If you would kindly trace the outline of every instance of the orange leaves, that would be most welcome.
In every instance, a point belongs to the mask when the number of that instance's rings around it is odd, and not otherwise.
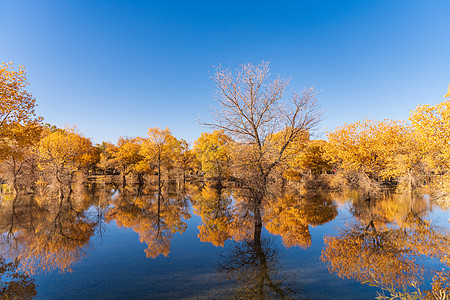
[[[200,137],[194,142],[194,151],[196,154],[197,158],[201,163],[203,172],[208,176],[212,176],[212,177],[228,175],[230,174],[229,165],[231,158],[231,149],[232,141],[230,137],[225,134],[223,130],[217,130],[210,133],[202,133]]]
[[[418,106],[415,110],[410,113],[410,120],[414,129],[415,136],[420,144],[426,160],[431,166],[439,170],[443,167],[447,168],[450,167],[450,101],[448,100],[432,106],[433,105],[426,105]],[[449,86],[449,91],[445,96],[446,98],[450,97],[450,84]]]
[[[450,167],[450,144],[450,101],[445,101],[434,106],[426,105],[418,106],[410,115],[410,120],[412,123],[416,137],[421,146],[421,150],[425,153],[425,157],[428,163],[435,168]]]
[[[0,67],[0,132],[4,135],[5,126],[12,123],[16,123],[23,124],[36,119],[35,116],[35,100],[30,93],[25,90],[28,83],[26,79],[26,72],[23,66],[19,66],[19,70],[15,71],[11,62],[7,64],[3,63]]]
[[[95,149],[94,149],[90,140],[84,137],[73,128],[67,128],[63,129],[59,129],[53,132],[49,132],[40,142],[38,148],[41,167],[50,166],[57,167],[61,171],[65,170],[70,171],[75,171],[95,162],[97,158]]]
[[[14,70],[12,63],[0,65],[0,161],[5,160],[13,161],[14,167],[6,172],[14,174],[12,176],[8,175],[8,177],[14,177],[12,181],[16,182],[16,176],[19,172],[15,165],[17,163],[23,163],[25,159],[30,157],[31,147],[35,145],[40,138],[41,128],[40,126],[41,118],[37,118],[35,114],[35,100],[30,93],[26,91],[27,82],[25,69],[20,65],[18,70]]]
[[[58,129],[47,133],[41,140],[37,146],[38,162],[43,181],[56,181],[61,189],[63,185],[71,184],[77,175],[81,175],[80,170],[85,169],[97,163],[99,159],[99,155],[89,139],[84,137],[73,128]]]
[[[238,205],[242,200],[236,195],[233,196],[236,203],[232,204],[231,191],[225,188],[216,188],[206,184],[201,190],[194,191],[192,198],[194,213],[198,215],[202,218],[202,224],[198,226],[199,232],[198,236],[202,242],[209,242],[216,246],[224,246],[225,241],[231,239],[235,241],[239,241],[249,236],[253,228],[252,222],[249,218],[247,212],[242,212],[243,207]]]
[[[344,229],[338,237],[324,237],[325,246],[322,252],[321,260],[330,263],[329,268],[330,272],[336,272],[340,277],[356,279],[362,283],[364,283],[390,289],[410,285],[418,279],[422,273],[415,261],[413,256],[409,256],[405,255],[406,249],[402,247],[397,247],[396,239],[398,239],[400,232],[376,229],[377,231],[364,232],[364,226],[359,225],[352,228]]]
[[[386,120],[382,121],[371,121],[367,120],[345,125],[328,134],[328,140],[327,154],[339,170],[354,171],[366,175],[372,180],[397,180],[402,185],[407,184],[410,191],[419,184],[417,175],[424,174],[430,170],[436,174],[442,174],[448,171],[450,164],[450,101],[445,101],[436,105],[426,105],[418,106],[410,115],[411,126],[399,121]],[[449,92],[446,97],[450,96]]]
[[[142,146],[143,140],[142,138],[131,138],[119,137],[119,139],[116,146],[111,148],[110,152],[115,164],[121,168],[124,174],[126,168],[130,170],[134,168],[138,168],[143,159],[143,157],[140,152]]]
[[[209,242],[216,246],[224,246],[225,241],[234,237],[234,232],[238,227],[242,227],[242,224],[238,224],[235,218],[231,204],[231,200],[229,192],[223,189],[218,189],[207,185],[200,190],[192,199],[195,213],[202,217],[202,224],[198,226],[199,232],[198,236],[202,242]]]
[[[145,251],[147,257],[155,258],[160,255],[168,256],[170,250],[172,235],[178,232],[184,232],[187,226],[183,219],[187,219],[191,216],[187,213],[187,209],[184,202],[179,202],[172,199],[166,199],[162,197],[154,198],[154,194],[137,197],[129,197],[125,194],[120,196],[116,205],[110,210],[106,216],[107,222],[115,220],[120,228],[122,226],[129,228],[139,234],[140,241],[148,246]]]
[[[345,170],[349,170],[365,172],[372,178],[377,178],[388,179],[395,178],[404,174],[416,165],[420,159],[416,144],[412,134],[411,128],[400,121],[387,120],[381,121],[376,121],[366,120],[361,122],[345,125],[328,134],[328,142],[327,153],[331,160],[341,168]]]
[[[336,208],[329,199],[326,199],[319,196],[303,198],[297,194],[287,194],[282,197],[277,198],[274,202],[268,203],[265,207],[266,212],[264,217],[265,227],[270,233],[282,236],[283,245],[288,248],[294,246],[298,246],[304,248],[308,248],[311,244],[311,236],[309,232],[309,226],[317,226],[330,221],[337,216],[337,212]]]
[[[29,122],[22,125],[18,123],[12,123],[7,125],[9,133],[9,138],[4,139],[0,139],[0,160],[5,159],[12,158],[17,161],[21,161],[25,159],[27,155],[31,150],[32,146],[35,146],[41,137],[42,128],[39,123],[35,122]]]
[[[291,170],[287,174],[295,174],[294,170],[303,171],[309,171],[314,174],[319,174],[327,170],[331,170],[331,166],[330,159],[326,155],[325,151],[327,142],[323,140],[310,140],[312,141],[303,142],[304,144],[295,155],[288,161],[288,165]]]
[[[440,264],[449,267],[450,262],[448,252],[450,245],[450,237],[446,231],[441,228],[433,228],[430,222],[423,217],[427,204],[425,199],[421,198],[388,198],[372,203],[364,201],[354,201],[352,210],[359,221],[340,229],[336,236],[324,237],[325,245],[322,253],[321,260],[328,263],[330,272],[336,272],[340,277],[356,279],[362,283],[380,287],[390,291],[409,289],[414,284],[419,284],[423,279],[423,274],[430,271],[435,275],[433,279],[437,287],[445,283],[445,275],[440,270]],[[435,261],[430,263],[431,258]]]
[[[14,220],[2,229],[8,229],[15,234],[9,238],[4,234],[0,242],[0,254],[12,260],[17,259],[21,264],[20,269],[31,274],[56,270],[60,272],[66,272],[71,270],[72,265],[86,255],[89,245],[89,241],[94,234],[95,224],[83,215],[75,212],[72,199],[62,199],[52,206],[53,199],[45,198],[46,205],[44,210],[42,207],[17,205],[16,201],[9,204],[3,204],[0,213],[3,222],[10,222],[8,216],[13,216]],[[25,199],[16,198],[21,202]]]
[[[114,168],[122,173],[123,179],[125,181],[125,176],[131,173],[138,176],[139,183],[143,183],[144,174],[166,173],[170,177],[170,172],[174,169],[185,171],[194,167],[195,163],[194,156],[186,141],[176,139],[168,128],[162,129],[155,127],[148,129],[148,137],[138,137],[134,138],[124,137],[120,137],[116,145],[110,145],[104,152],[102,162],[103,168]]]
[[[156,128],[148,128],[148,138],[144,139],[139,154],[142,155],[146,163],[149,164],[164,166],[168,168],[173,165],[177,155],[181,152],[181,142],[176,139],[172,134],[168,127],[163,130],[159,128],[155,127]]]

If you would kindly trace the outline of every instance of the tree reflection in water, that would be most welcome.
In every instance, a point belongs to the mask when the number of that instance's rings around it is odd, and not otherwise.
[[[223,278],[236,283],[235,296],[239,298],[299,298],[295,278],[286,272],[280,262],[281,254],[274,237],[268,238],[269,234],[280,236],[284,247],[309,247],[311,243],[310,229],[333,220],[337,215],[337,197],[324,194],[303,194],[288,186],[277,192],[273,188],[262,202],[253,201],[248,190],[240,188],[215,187],[210,184],[186,186],[187,191],[177,190],[175,185],[168,185],[163,188],[126,186],[122,191],[116,186],[98,184],[90,187],[75,187],[65,195],[46,193],[33,196],[3,197],[0,206],[0,258],[1,292],[21,298],[32,298],[37,292],[30,274],[55,270],[62,272],[70,271],[74,263],[85,257],[92,248],[94,235],[100,238],[106,233],[105,224],[113,221],[138,233],[141,241],[147,244],[145,252],[148,257],[168,256],[174,234],[186,232],[191,202],[193,207],[193,212],[201,217],[202,221],[198,228],[199,240],[218,246],[227,246],[219,259],[218,272]],[[354,221],[341,228],[337,235],[326,237],[321,259],[329,265],[329,270],[344,278],[355,279],[362,283],[378,286],[392,295],[398,292],[410,292],[411,285],[426,284],[419,287],[426,298],[445,292],[449,295],[450,259],[450,240],[449,233],[431,223],[427,218],[430,208],[423,198],[392,196],[376,200],[354,198],[349,202]]]
[[[156,191],[149,187],[143,190],[139,189],[132,192],[124,190],[114,202],[114,207],[107,213],[106,218],[108,222],[115,220],[119,227],[123,226],[131,229],[139,234],[140,241],[149,245],[145,251],[147,257],[155,258],[160,255],[168,256],[171,246],[172,235],[178,232],[182,233],[186,230],[187,226],[183,219],[189,219],[190,215],[188,212],[188,203],[184,194],[170,189],[163,193],[160,188]]]
[[[260,213],[256,212],[254,222],[254,232],[252,238],[247,238],[240,242],[235,243],[229,253],[221,256],[221,260],[218,266],[218,272],[224,275],[226,279],[234,281],[237,287],[235,291],[237,299],[268,299],[279,298],[288,299],[295,296],[296,291],[287,285],[287,276],[280,273],[281,268],[279,251],[276,246],[272,238],[264,238],[261,236],[262,230],[262,223]],[[258,211],[259,207],[254,210]]]
[[[28,275],[18,271],[19,260],[8,263],[1,256],[0,261],[0,294],[3,299],[33,299],[37,294],[36,286],[33,279]]]
[[[357,221],[352,223],[341,229],[337,235],[325,237],[325,246],[322,252],[322,260],[329,263],[329,272],[336,272],[340,277],[355,279],[364,284],[376,286],[394,295],[401,293],[407,295],[411,293],[422,293],[424,297],[430,298],[450,292],[449,282],[450,268],[450,259],[449,255],[450,243],[450,234],[441,229],[434,227],[425,217],[427,203],[423,198],[400,198],[385,198],[377,201],[356,199],[353,203],[352,210]],[[431,277],[431,287],[423,291],[411,291],[411,287],[419,287],[424,282],[424,276]],[[434,259],[434,269],[430,263],[430,259]]]
[[[233,204],[232,190],[228,188],[211,186],[213,185],[207,183],[204,187],[194,186],[189,186],[189,191],[191,195],[195,215],[196,214],[202,218],[202,224],[198,225],[199,232],[198,237],[203,242],[208,242],[216,246],[224,246],[225,241],[231,239],[235,241],[241,241],[249,236],[253,228],[252,220],[249,208],[242,200],[242,198],[236,197]]]
[[[267,229],[271,234],[282,236],[283,245],[287,248],[294,246],[308,248],[311,244],[311,236],[309,230],[309,226],[315,227],[326,223],[333,220],[337,215],[337,209],[328,195],[313,194],[309,194],[301,196],[295,190],[285,191],[285,194],[268,203],[264,208],[266,210],[265,217],[265,224]]]
[[[87,218],[82,212],[88,207],[83,206],[83,200],[77,203],[73,202],[70,194],[66,197],[59,199],[46,199],[45,205],[39,205],[36,199],[28,197],[16,197],[10,202],[3,202],[0,213],[0,228],[3,233],[0,240],[2,255],[11,260],[20,260],[21,264],[20,269],[32,274],[36,274],[39,270],[46,271],[57,270],[61,272],[70,271],[73,263],[86,256],[89,246],[89,241],[94,233],[95,223]]]
[[[330,198],[325,198],[318,195],[301,195],[294,189],[286,189],[268,201],[263,201],[261,205],[256,201],[248,200],[250,194],[244,189],[226,189],[222,187],[215,187],[207,184],[203,188],[192,191],[194,212],[202,218],[202,224],[198,226],[199,230],[199,238],[204,242],[209,242],[217,246],[224,246],[226,240],[233,240],[232,249],[226,254],[222,255],[217,270],[227,279],[236,283],[236,297],[248,299],[262,299],[299,297],[296,290],[289,283],[294,280],[284,273],[280,262],[280,253],[273,238],[262,237],[263,226],[272,234],[281,236],[285,247],[299,246],[305,248],[311,245],[311,237],[309,231],[309,226],[317,226],[333,220],[337,214],[337,210]]]

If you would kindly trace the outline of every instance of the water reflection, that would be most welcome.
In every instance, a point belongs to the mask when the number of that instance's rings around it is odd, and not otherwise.
[[[229,252],[221,256],[221,260],[218,266],[218,272],[224,275],[226,279],[236,282],[235,297],[239,299],[268,299],[281,298],[286,299],[294,297],[297,292],[287,284],[287,276],[281,273],[280,254],[278,249],[272,238],[262,238],[262,225],[261,214],[257,206],[254,215],[254,229],[252,237],[247,237],[242,241],[234,244]]]
[[[204,186],[190,186],[189,190],[192,196],[193,212],[201,217],[203,223],[198,226],[199,233],[198,236],[202,242],[209,242],[216,246],[224,246],[224,242],[228,240],[241,241],[249,235],[253,228],[252,217],[248,207],[242,197],[235,196],[233,200],[232,193],[232,188],[216,187],[210,184]]]
[[[0,294],[2,297],[2,299],[33,299],[37,294],[36,286],[33,279],[28,275],[18,271],[19,260],[13,262],[7,263],[4,258],[0,258]]]
[[[254,205],[254,201],[249,200],[250,196],[245,190],[220,187],[206,184],[202,189],[191,189],[194,212],[202,218],[202,224],[198,226],[199,232],[198,237],[204,242],[209,242],[216,246],[223,246],[226,240],[241,241],[252,236],[254,228],[254,221],[260,219],[261,224],[272,234],[282,236],[283,244],[286,248],[294,246],[305,248],[311,246],[311,236],[308,228],[324,224],[334,219],[337,215],[337,208],[328,194],[313,194],[302,195],[295,189],[287,189],[269,201],[265,201],[263,205]]]
[[[357,198],[353,199],[351,210],[356,219],[339,230],[338,235],[325,237],[325,246],[322,252],[322,260],[328,263],[330,272],[336,272],[340,277],[355,279],[362,283],[379,287],[392,295],[399,292],[404,294],[411,293],[419,294],[419,290],[412,292],[411,287],[418,287],[425,281],[431,281],[431,286],[425,291],[420,292],[429,297],[450,291],[449,283],[450,267],[450,237],[447,231],[435,226],[426,218],[427,208],[427,201],[422,197],[405,197],[395,195],[377,200],[369,200]],[[430,259],[434,259],[434,263],[430,263]]]
[[[183,233],[187,227],[185,220],[190,218],[187,199],[183,193],[177,193],[169,189],[164,192],[148,187],[142,190],[141,188],[134,191],[123,191],[118,197],[113,200],[113,206],[106,215],[107,222],[114,220],[119,227],[133,228],[131,229],[139,234],[140,241],[148,245],[145,251],[147,257],[155,258],[160,255],[168,256],[170,251],[173,234],[178,233]]]
[[[299,298],[297,281],[282,264],[282,248],[300,247],[307,248],[311,246],[311,228],[330,222],[338,216],[338,208],[347,207],[353,218],[335,234],[326,236],[321,258],[328,266],[331,273],[377,287],[392,293],[411,291],[411,286],[420,286],[421,292],[430,296],[450,291],[450,237],[448,232],[437,226],[429,219],[430,205],[425,198],[396,195],[390,195],[376,200],[359,197],[357,194],[340,198],[336,195],[299,192],[297,188],[287,187],[271,193],[261,204],[251,199],[252,195],[245,189],[233,186],[219,187],[210,184],[186,185],[185,190],[169,184],[163,187],[147,186],[117,186],[109,184],[91,184],[87,186],[74,186],[69,193],[45,193],[17,197],[4,195],[0,204],[0,258],[1,292],[6,295],[20,295],[15,298],[32,298],[37,294],[32,275],[50,271],[66,272],[93,251],[95,241],[108,235],[107,229],[115,225],[132,229],[147,246],[145,252],[148,258],[166,257],[170,254],[173,237],[186,231],[191,212],[201,218],[197,235],[200,241],[219,247],[218,275],[235,284],[233,291],[236,297],[248,299]]]
[[[294,246],[305,248],[311,246],[311,236],[309,230],[310,226],[315,227],[326,223],[334,219],[337,215],[337,210],[336,206],[328,195],[314,194],[306,195],[301,195],[295,190],[289,190],[283,195],[274,200],[276,201],[268,202],[264,208],[266,211],[264,219],[267,230],[271,233],[282,237],[283,245],[287,248]]]
[[[83,213],[86,207],[74,205],[70,196],[60,199],[47,199],[45,206],[39,205],[35,199],[31,197],[14,198],[10,201],[2,201],[0,213],[0,227],[2,234],[0,240],[1,255],[12,261],[18,260],[22,263],[20,269],[32,274],[40,270],[45,271],[57,270],[61,272],[70,271],[73,263],[86,256],[89,246],[89,240],[93,236],[96,223],[88,219]]]
[[[192,191],[194,207],[194,212],[202,218],[202,224],[198,226],[199,232],[198,237],[204,242],[209,242],[216,246],[224,246],[226,240],[234,240],[230,251],[222,255],[217,270],[228,280],[234,281],[237,287],[235,291],[237,298],[252,299],[266,299],[299,297],[291,283],[293,279],[288,277],[279,261],[281,256],[273,237],[262,237],[263,226],[272,234],[282,236],[283,245],[287,248],[297,246],[305,248],[309,247],[311,243],[310,226],[317,226],[333,220],[337,215],[337,209],[329,197],[324,197],[318,194],[302,195],[295,189],[286,189],[262,204],[252,200],[252,194],[243,189],[235,189],[218,187],[208,184],[203,187]]]

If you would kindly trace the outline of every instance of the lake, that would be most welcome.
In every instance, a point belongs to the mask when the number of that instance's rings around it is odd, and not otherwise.
[[[409,291],[432,295],[449,289],[450,259],[450,235],[449,210],[426,195],[387,195],[369,200],[355,192],[344,194],[304,191],[289,187],[272,195],[261,207],[255,207],[242,189],[233,186],[219,188],[206,184],[190,184],[184,189],[169,184],[160,195],[153,187],[128,186],[124,188],[111,184],[78,185],[70,194],[63,197],[45,195],[21,196],[3,195],[0,210],[1,245],[0,288],[4,298],[43,299],[268,299],[276,298],[299,299],[374,299],[378,295]]]

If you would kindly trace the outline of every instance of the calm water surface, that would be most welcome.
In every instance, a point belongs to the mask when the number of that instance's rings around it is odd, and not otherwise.
[[[283,297],[297,299],[372,299],[384,290],[411,290],[411,284],[415,282],[423,290],[431,290],[434,285],[449,289],[450,260],[449,211],[423,196],[392,196],[368,201],[355,195],[301,193],[293,189],[286,189],[262,207],[254,208],[239,189],[217,189],[210,186],[188,185],[184,192],[176,192],[175,187],[170,187],[160,195],[150,188],[138,189],[134,187],[123,190],[112,185],[98,184],[75,190],[70,196],[63,199],[40,195],[17,198],[3,196],[0,208],[1,244],[1,291],[20,298],[59,299],[218,299],[240,298],[245,299]]]

